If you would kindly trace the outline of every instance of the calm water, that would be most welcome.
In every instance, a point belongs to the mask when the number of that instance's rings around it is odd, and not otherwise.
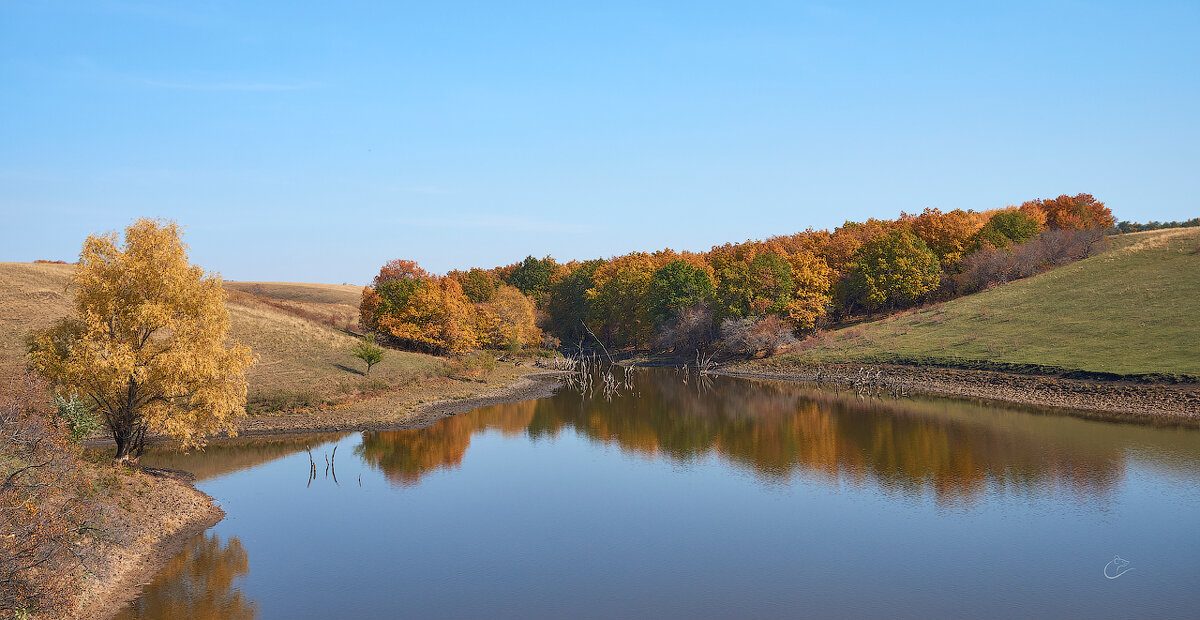
[[[1196,617],[1200,612],[1200,431],[1087,421],[943,399],[864,402],[795,385],[719,378],[704,386],[668,370],[640,373],[635,393],[606,402],[563,390],[553,398],[477,409],[422,430],[317,436],[212,447],[204,454],[156,454],[158,464],[196,471],[200,488],[220,501],[228,516],[168,565],[121,618],[662,617]],[[307,442],[318,465],[311,482]],[[325,458],[337,447],[332,469],[326,474]],[[1110,563],[1119,554],[1129,565]]]

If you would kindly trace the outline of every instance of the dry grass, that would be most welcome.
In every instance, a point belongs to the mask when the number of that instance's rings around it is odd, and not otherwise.
[[[231,281],[224,283],[227,289],[280,300],[309,303],[346,305],[357,308],[361,299],[362,287],[351,285],[341,285],[310,283],[250,282]]]
[[[49,326],[54,321],[68,314],[70,310],[70,298],[66,289],[68,280],[74,269],[73,265],[21,263],[0,263],[0,381],[24,370],[25,337],[31,331]]]
[[[391,350],[366,378],[364,365],[349,353],[355,337],[348,329],[356,323],[359,287],[336,285],[234,282],[227,285],[232,290],[227,305],[231,315],[231,337],[250,346],[258,358],[258,363],[248,371],[250,411],[255,412],[326,406],[418,383],[445,383],[446,360],[434,356]],[[0,262],[0,378],[24,369],[25,336],[30,332],[48,325],[71,312],[67,283],[74,267],[69,265]],[[332,327],[326,317],[333,315],[339,328]]]

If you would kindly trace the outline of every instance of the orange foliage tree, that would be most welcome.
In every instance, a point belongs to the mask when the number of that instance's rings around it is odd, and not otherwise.
[[[502,284],[495,292],[490,302],[477,305],[477,327],[480,344],[488,348],[509,349],[536,346],[540,343],[542,334],[536,323],[536,311],[533,301],[514,287]]]
[[[988,214],[958,209],[945,213],[936,208],[927,208],[919,215],[902,214],[899,223],[907,227],[930,248],[943,264],[957,264],[974,245],[976,233],[983,227],[988,218]]]
[[[372,285],[364,288],[360,305],[361,322],[364,329],[379,333],[403,347],[436,353],[460,354],[478,347],[514,348],[535,345],[540,341],[541,333],[537,327],[533,301],[513,287],[502,284],[488,296],[489,301],[473,304],[463,290],[462,280],[481,285],[481,289],[489,288],[494,281],[491,274],[478,269],[440,277],[428,273],[411,260],[393,260],[383,267]]]
[[[1047,227],[1053,229],[1081,230],[1092,229],[1105,229],[1114,225],[1114,220],[1110,209],[1089,194],[1080,193],[1074,196],[1062,195],[1054,199],[1038,200],[1030,201],[1022,205],[1022,210],[1034,207],[1044,213]]]

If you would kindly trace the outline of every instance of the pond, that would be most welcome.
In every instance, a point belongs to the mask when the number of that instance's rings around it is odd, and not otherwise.
[[[228,517],[188,546],[119,618],[664,617],[1129,617],[1192,616],[1200,604],[1200,430],[1123,424],[940,398],[866,400],[795,384],[718,377],[701,381],[673,370],[637,372],[632,386],[610,400],[565,389],[546,399],[486,407],[442,420],[427,429],[288,438],[212,446],[204,452],[147,454],[144,463],[194,471],[198,487],[218,500]]]

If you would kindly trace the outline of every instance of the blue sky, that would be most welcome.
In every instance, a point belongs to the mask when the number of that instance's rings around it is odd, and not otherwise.
[[[192,260],[231,279],[365,283],[388,258],[411,258],[433,271],[511,263],[529,254],[582,259],[660,248],[703,250],[717,244],[935,207],[986,209],[1064,193],[1092,192],[1124,220],[1183,219],[1200,216],[1200,3],[982,3],[622,2],[600,3],[60,2],[0,0],[0,260],[74,259],[86,234],[120,229],[139,216],[171,217],[185,226]]]

